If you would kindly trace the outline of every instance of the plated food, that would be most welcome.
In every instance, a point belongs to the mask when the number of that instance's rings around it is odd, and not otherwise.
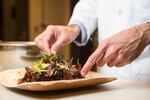
[[[20,84],[26,82],[31,82],[48,81],[61,80],[65,80],[78,79],[83,78],[80,73],[81,67],[79,63],[75,65],[73,63],[72,65],[72,60],[68,61],[67,61],[62,57],[59,56],[55,54],[44,54],[42,58],[39,60],[33,63],[31,67],[25,67],[26,72],[25,73],[24,77],[18,80],[18,84]]]
[[[21,89],[24,90],[37,91],[56,90],[67,89],[72,88],[83,87],[87,86],[100,84],[112,81],[116,79],[115,77],[111,77],[103,76],[98,73],[94,72],[90,72],[84,77],[82,77],[80,73],[81,67],[79,63],[75,64],[72,64],[72,60],[68,61],[57,55],[53,55],[45,54],[42,59],[35,62],[29,67],[18,69],[11,69],[0,72],[0,83],[5,86],[11,88]]]

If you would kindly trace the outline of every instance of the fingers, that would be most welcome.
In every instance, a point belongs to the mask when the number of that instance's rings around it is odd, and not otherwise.
[[[102,57],[104,53],[106,48],[107,48],[107,45],[103,44],[104,45],[99,46],[95,51],[88,59],[84,66],[83,67],[81,71],[81,75],[84,76],[88,73],[94,64]]]
[[[115,65],[117,67],[121,67],[126,65],[130,63],[129,61],[122,61],[124,62],[120,62]]]
[[[42,33],[44,34],[43,38],[43,42],[44,50],[49,53],[51,53],[51,45],[53,40],[52,39],[52,35],[53,33],[51,29],[49,28],[48,28]]]
[[[35,38],[34,41],[36,43],[37,47],[44,51],[43,41],[42,40],[43,34],[41,34]]]
[[[36,45],[42,50],[50,53],[50,41],[49,43],[50,39],[50,36],[45,35],[46,29],[43,33],[36,37],[34,41],[35,41]]]
[[[62,49],[63,43],[63,39],[59,39],[52,45],[51,50],[51,51],[54,55],[55,54],[59,51],[60,51],[61,47]]]
[[[38,47],[43,50],[47,52],[56,54],[61,48],[63,46],[72,42],[78,34],[76,34],[80,31],[79,27],[75,26],[77,27],[61,26],[55,26],[51,25],[49,26],[48,26],[46,30],[40,35],[35,39],[35,41]]]
[[[36,44],[40,49],[49,53],[51,53],[51,45],[53,45],[53,44],[55,40],[54,39],[56,38],[53,37],[54,31],[53,33],[54,29],[53,26],[49,26],[45,29],[47,30],[44,30],[44,32],[35,38],[35,42]]]
[[[114,60],[108,63],[112,66],[121,67],[125,65],[130,63],[130,60],[122,55],[120,53],[117,58]]]
[[[121,48],[119,46],[115,47],[117,46],[111,46],[108,48],[107,49],[103,57],[100,59],[99,60],[97,63],[98,66],[100,67],[104,66],[104,64],[109,62],[117,57],[118,53],[118,49]],[[111,67],[111,66],[110,65],[110,67]]]
[[[117,52],[113,52],[109,54],[105,53],[107,55],[105,55],[100,59],[99,60],[97,63],[98,68],[99,67],[102,67],[103,66],[107,63],[108,66],[110,67],[114,66],[112,65],[108,62],[114,61],[112,60],[116,59],[117,55]]]
[[[105,56],[101,59],[98,61],[98,64],[101,68],[106,62],[109,67],[113,67],[114,66],[110,63],[113,61],[117,58],[119,50],[122,48],[122,45],[117,44],[117,47],[116,44],[113,45],[109,47],[108,48],[106,51]]]
[[[105,54],[105,52],[96,63],[96,65],[100,67],[104,65],[105,65],[106,62],[104,58]]]
[[[97,65],[102,66],[107,63],[107,65],[111,67],[114,66],[123,66],[129,63],[129,60],[125,58],[126,53],[124,53],[124,55],[120,53],[123,53],[119,51],[123,48],[123,45],[119,43],[115,44],[113,44],[109,45],[106,41],[101,45],[99,46],[93,54],[89,57],[87,61],[83,67],[81,71],[81,75],[84,76],[88,73],[94,64],[97,63]]]

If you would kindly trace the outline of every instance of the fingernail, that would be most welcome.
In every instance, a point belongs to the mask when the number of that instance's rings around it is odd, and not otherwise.
[[[45,51],[49,53],[50,53],[50,49],[46,47],[45,46]]]
[[[81,71],[81,75],[84,76],[87,74],[83,71]]]
[[[52,52],[53,54],[57,54],[56,51],[53,50]]]
[[[51,51],[50,50],[46,51],[51,54]]]

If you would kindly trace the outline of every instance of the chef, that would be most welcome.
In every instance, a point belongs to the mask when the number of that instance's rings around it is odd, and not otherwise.
[[[68,43],[75,42],[78,46],[86,45],[86,44],[90,38],[91,34],[98,28],[98,33],[99,45],[93,53],[88,59],[81,71],[81,73],[83,76],[87,74],[95,63],[101,69],[102,73],[106,74],[120,78],[123,78],[145,82],[150,82],[150,45],[149,47],[150,41],[150,22],[149,24],[150,18],[150,0],[80,0],[75,7],[71,18],[68,25],[64,26],[56,25],[49,25],[44,32],[35,38],[36,43],[39,48],[47,52],[56,53],[65,45],[70,44]]]

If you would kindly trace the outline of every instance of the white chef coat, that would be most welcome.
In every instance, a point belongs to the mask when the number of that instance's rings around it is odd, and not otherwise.
[[[150,0],[80,0],[75,7],[74,10],[73,14],[70,20],[69,24],[79,24],[75,22],[80,22],[80,27],[84,27],[86,32],[82,32],[81,35],[83,42],[78,45],[85,45],[93,32],[94,32],[97,27],[98,29],[98,34],[99,42],[112,35],[121,31],[129,28],[142,23],[149,22],[150,20]],[[132,62],[132,63],[121,68],[115,68],[117,67],[110,68],[106,66],[101,69],[103,73],[118,77],[119,78],[124,78],[142,81],[150,82],[150,46],[147,46],[139,58]]]

